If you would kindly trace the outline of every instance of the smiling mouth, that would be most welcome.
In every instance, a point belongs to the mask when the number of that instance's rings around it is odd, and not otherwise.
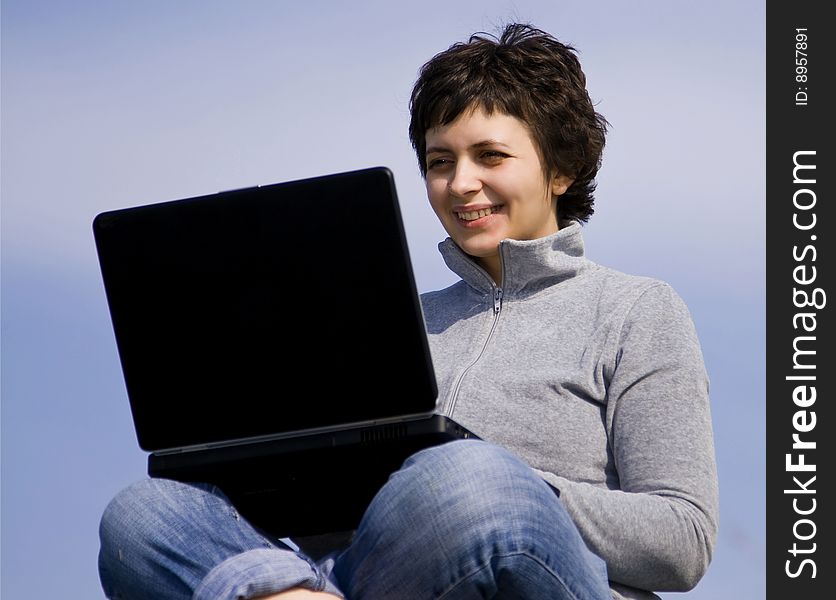
[[[488,216],[497,212],[501,209],[501,205],[498,205],[471,211],[455,211],[456,216],[460,219],[466,221],[473,221]]]

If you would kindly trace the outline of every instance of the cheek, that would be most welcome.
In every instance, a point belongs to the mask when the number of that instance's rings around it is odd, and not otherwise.
[[[446,195],[446,188],[444,185],[437,182],[429,182],[428,180],[426,187],[428,199],[432,208],[439,213],[442,211]]]

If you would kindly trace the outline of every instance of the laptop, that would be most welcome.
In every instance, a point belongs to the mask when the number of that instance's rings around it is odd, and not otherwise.
[[[354,529],[375,493],[408,456],[422,449],[453,440],[478,437],[449,418],[435,414],[437,387],[392,172],[384,166],[107,211],[95,216],[92,229],[139,447],[148,452],[148,475],[218,485],[251,523],[279,537],[307,536]]]

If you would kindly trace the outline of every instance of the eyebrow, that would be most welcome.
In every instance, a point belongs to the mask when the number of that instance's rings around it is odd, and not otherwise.
[[[474,149],[478,149],[486,147],[495,147],[500,146],[507,149],[511,147],[495,139],[487,139],[473,144],[468,148]],[[448,148],[441,146],[431,146],[426,148],[425,154],[429,154],[437,152],[445,152],[449,150]]]

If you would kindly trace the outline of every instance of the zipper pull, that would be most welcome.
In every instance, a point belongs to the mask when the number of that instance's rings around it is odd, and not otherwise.
[[[494,293],[494,308],[495,314],[499,313],[501,308],[502,296],[503,292],[501,287],[496,287]]]

